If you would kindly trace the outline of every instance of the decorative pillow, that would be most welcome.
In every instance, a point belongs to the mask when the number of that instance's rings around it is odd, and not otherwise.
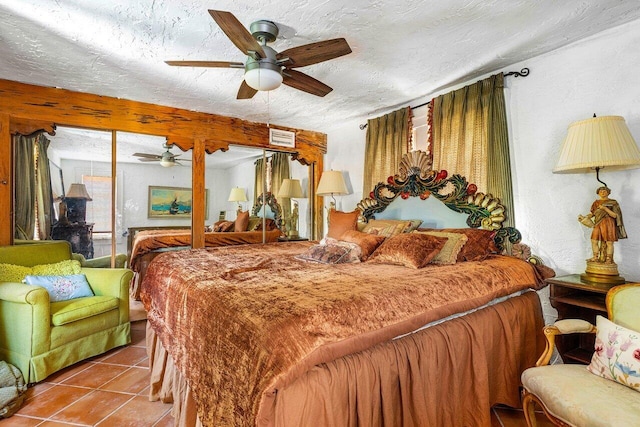
[[[233,231],[235,227],[235,223],[236,222],[232,221],[221,220],[216,222],[213,227],[213,231],[216,232],[226,232]]]
[[[255,231],[258,226],[258,225],[262,223],[262,218],[257,216],[250,216],[247,228],[247,231]]]
[[[360,210],[355,210],[351,212],[341,212],[333,209],[329,211],[329,227],[327,236],[332,238],[339,239],[345,231],[353,230],[357,230],[357,221],[360,214]]]
[[[22,282],[25,276],[31,273],[31,267],[29,267],[11,264],[0,264],[0,282],[9,282],[18,283]]]
[[[236,232],[242,232],[247,231],[248,226],[249,222],[249,212],[247,211],[241,211],[243,212],[239,212],[235,221],[235,225],[234,230]]]
[[[365,233],[373,234],[386,237],[391,237],[404,232],[407,228],[411,226],[411,221],[407,220],[376,220],[374,219],[369,221],[362,231]]]
[[[81,273],[81,265],[80,261],[74,260],[64,260],[57,263],[49,264],[37,265],[32,267],[30,275],[36,275],[40,276],[49,275],[51,276],[56,275],[73,275]]]
[[[358,245],[343,242],[346,244],[335,243],[319,244],[312,246],[305,252],[294,257],[303,261],[309,261],[327,264],[335,264],[360,262],[360,253]]]
[[[387,239],[378,247],[368,261],[374,263],[382,263],[397,264],[416,269],[422,268],[430,262],[444,246],[448,239],[420,233],[402,233]]]
[[[596,333],[595,350],[591,362],[587,369],[594,374],[614,381],[640,392],[640,333],[617,325],[599,314],[596,318],[597,335]]]
[[[467,241],[468,239],[466,235],[460,233],[456,233],[432,231],[416,231],[413,233],[422,233],[432,235],[438,237],[444,237],[448,239],[444,246],[432,261],[435,264],[455,264],[459,253]]]
[[[277,226],[275,220],[267,218],[265,218],[265,225],[266,231],[276,230]],[[255,229],[255,231],[262,231],[263,227],[262,217],[259,222]]]
[[[467,235],[467,241],[458,254],[457,258],[457,262],[466,261],[477,261],[482,260],[491,254],[500,253],[493,239],[495,235],[495,231],[473,228],[451,228],[443,229],[419,228],[418,231],[428,231],[451,232]]]
[[[89,285],[84,274],[76,274],[63,276],[53,275],[45,275],[41,276],[33,275],[27,275],[24,282],[29,285],[34,285],[44,287],[49,293],[51,302],[55,302],[90,296],[95,296]]]
[[[423,221],[421,220],[407,220],[410,222],[409,226],[407,226],[403,232],[407,233],[415,231],[421,225]]]
[[[360,261],[365,261],[378,247],[378,246],[384,242],[385,237],[366,233],[355,230],[347,230],[340,238],[341,241],[355,243],[360,247],[361,251]]]

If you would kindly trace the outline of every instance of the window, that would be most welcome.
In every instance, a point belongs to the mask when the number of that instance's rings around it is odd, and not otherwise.
[[[111,176],[99,176],[83,175],[82,180],[86,187],[92,201],[87,201],[86,212],[86,221],[89,223],[94,223],[93,230],[94,239],[111,239],[111,214],[112,210],[111,197]]]

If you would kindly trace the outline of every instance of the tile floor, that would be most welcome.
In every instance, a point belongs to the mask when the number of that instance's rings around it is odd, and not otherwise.
[[[83,426],[124,427],[166,427],[175,425],[170,412],[172,405],[148,400],[149,371],[145,345],[145,319],[132,322],[132,342],[130,346],[115,349],[101,356],[79,363],[50,376],[44,381],[29,389],[27,394],[28,398],[17,414],[5,420],[0,421],[0,427],[38,426],[43,427]],[[492,413],[492,427],[526,427],[522,411],[508,408],[493,408]],[[540,427],[553,426],[540,415],[538,423]]]

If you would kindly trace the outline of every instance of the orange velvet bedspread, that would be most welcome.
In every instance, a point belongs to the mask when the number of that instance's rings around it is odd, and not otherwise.
[[[182,251],[162,254],[151,265],[142,284],[142,296],[150,325],[188,383],[198,408],[199,418],[205,426],[234,425],[274,425],[276,415],[276,398],[280,390],[285,390],[316,365],[333,361],[382,343],[432,321],[477,307],[498,297],[529,288],[537,289],[543,285],[542,278],[532,265],[512,257],[496,256],[481,262],[467,262],[449,266],[429,266],[420,270],[384,264],[352,264],[324,265],[299,261],[292,257],[310,244],[299,242]]]
[[[161,253],[157,249],[178,248],[187,248],[191,246],[191,231],[187,229],[164,229],[160,230],[144,230],[136,233],[133,243],[128,267],[134,271],[135,275],[130,287],[130,297],[135,300],[140,300],[140,287],[148,266],[155,257]],[[205,247],[214,247],[249,244],[262,243],[263,231],[248,231],[246,232],[205,232]],[[280,230],[270,230],[265,232],[265,243],[276,242],[282,234]]]

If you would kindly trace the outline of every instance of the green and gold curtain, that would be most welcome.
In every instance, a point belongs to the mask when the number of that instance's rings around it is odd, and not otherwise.
[[[368,120],[365,151],[363,189],[363,194],[365,198],[378,182],[385,182],[389,176],[396,173],[403,155],[407,153],[411,136],[411,109],[406,107],[377,118]]]
[[[451,174],[459,174],[465,176],[469,182],[477,185],[479,191],[491,194],[501,199],[505,206],[507,219],[505,225],[514,226],[513,196],[508,137],[503,84],[504,77],[501,73],[478,82],[435,98],[430,105],[431,143],[434,170],[446,170]]]

